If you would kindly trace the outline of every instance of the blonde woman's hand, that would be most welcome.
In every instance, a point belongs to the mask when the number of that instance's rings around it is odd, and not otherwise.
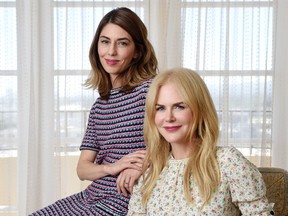
[[[122,171],[118,177],[116,182],[117,186],[117,189],[118,193],[122,193],[126,196],[128,196],[128,193],[132,193],[133,191],[133,187],[135,183],[136,183],[138,179],[141,175],[142,171],[141,171],[134,169],[126,169]]]

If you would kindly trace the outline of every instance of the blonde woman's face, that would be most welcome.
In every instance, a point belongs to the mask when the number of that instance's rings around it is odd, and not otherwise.
[[[98,52],[100,59],[102,65],[105,70],[110,76],[112,83],[118,75],[124,71],[128,66],[131,63],[132,59],[137,57],[137,55],[134,41],[133,40],[129,33],[119,26],[111,23],[108,23],[101,31],[98,43]],[[115,87],[121,87],[119,86],[112,86]]]
[[[187,136],[191,129],[193,121],[193,115],[191,109],[184,103],[182,98],[178,93],[177,88],[172,82],[168,82],[161,87],[159,91],[158,97],[156,101],[155,123],[161,135],[171,144],[173,149],[173,145],[189,145],[187,142]]]

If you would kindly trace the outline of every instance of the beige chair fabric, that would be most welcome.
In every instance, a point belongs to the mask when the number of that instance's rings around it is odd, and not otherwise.
[[[286,170],[278,168],[268,167],[260,167],[258,168],[262,175],[267,189],[267,196],[270,203],[275,203],[274,208],[273,207],[276,216],[288,216],[288,173]]]

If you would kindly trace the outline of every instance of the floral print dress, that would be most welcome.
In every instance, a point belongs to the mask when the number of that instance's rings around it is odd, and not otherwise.
[[[140,190],[142,179],[140,177],[138,184],[134,187],[132,196],[130,200],[128,215],[151,215],[155,216],[159,215],[164,216],[176,215],[202,216],[229,216],[240,215],[239,208],[242,215],[256,216],[257,215],[270,215],[270,209],[266,195],[266,190],[264,182],[261,175],[255,166],[250,162],[234,147],[218,147],[217,152],[217,157],[220,165],[221,179],[217,190],[213,195],[210,202],[201,209],[203,203],[201,199],[198,187],[191,176],[191,194],[196,203],[192,206],[186,202],[183,186],[183,180],[184,172],[188,159],[176,160],[171,156],[165,168],[164,168],[147,204],[145,209],[141,204],[142,197]]]

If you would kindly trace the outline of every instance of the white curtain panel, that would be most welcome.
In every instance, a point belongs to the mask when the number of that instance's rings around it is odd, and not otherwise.
[[[18,84],[18,94],[17,98],[18,108],[18,175],[18,201],[19,215],[27,215],[28,212],[59,197],[60,180],[59,175],[60,168],[59,163],[59,158],[54,155],[55,144],[54,117],[53,106],[54,102],[53,95],[53,43],[53,28],[52,11],[46,9],[51,7],[50,1],[41,1],[33,0],[27,1],[23,0],[16,2],[17,20],[17,36],[18,66],[17,70]]]
[[[198,71],[205,81],[211,93],[219,115],[221,134],[219,145],[234,145],[257,166],[270,166],[271,162],[273,106],[273,81],[275,58],[275,44],[277,9],[277,1],[268,1],[204,0],[166,1],[156,1],[151,8],[150,19],[150,30],[160,64],[160,69],[178,66],[188,67]]]
[[[196,70],[203,78],[209,88],[219,116],[221,133],[219,144],[236,146],[243,154],[257,166],[275,166],[288,169],[288,124],[288,92],[287,87],[288,79],[287,38],[288,2],[284,0],[185,0],[125,0],[118,1],[92,0],[0,0],[0,166],[1,170],[0,191],[0,214],[9,215],[26,215],[59,199],[82,190],[90,182],[81,182],[76,176],[76,167],[79,154],[79,148],[86,126],[89,110],[98,95],[97,91],[87,90],[82,86],[91,69],[88,57],[90,45],[99,21],[111,9],[120,6],[129,7],[139,15],[146,25],[159,62],[160,70],[181,66]]]
[[[277,27],[276,41],[275,60],[274,86],[273,103],[273,127],[272,158],[272,166],[279,167],[288,170],[288,105],[288,44],[288,12],[288,1],[278,0]]]

